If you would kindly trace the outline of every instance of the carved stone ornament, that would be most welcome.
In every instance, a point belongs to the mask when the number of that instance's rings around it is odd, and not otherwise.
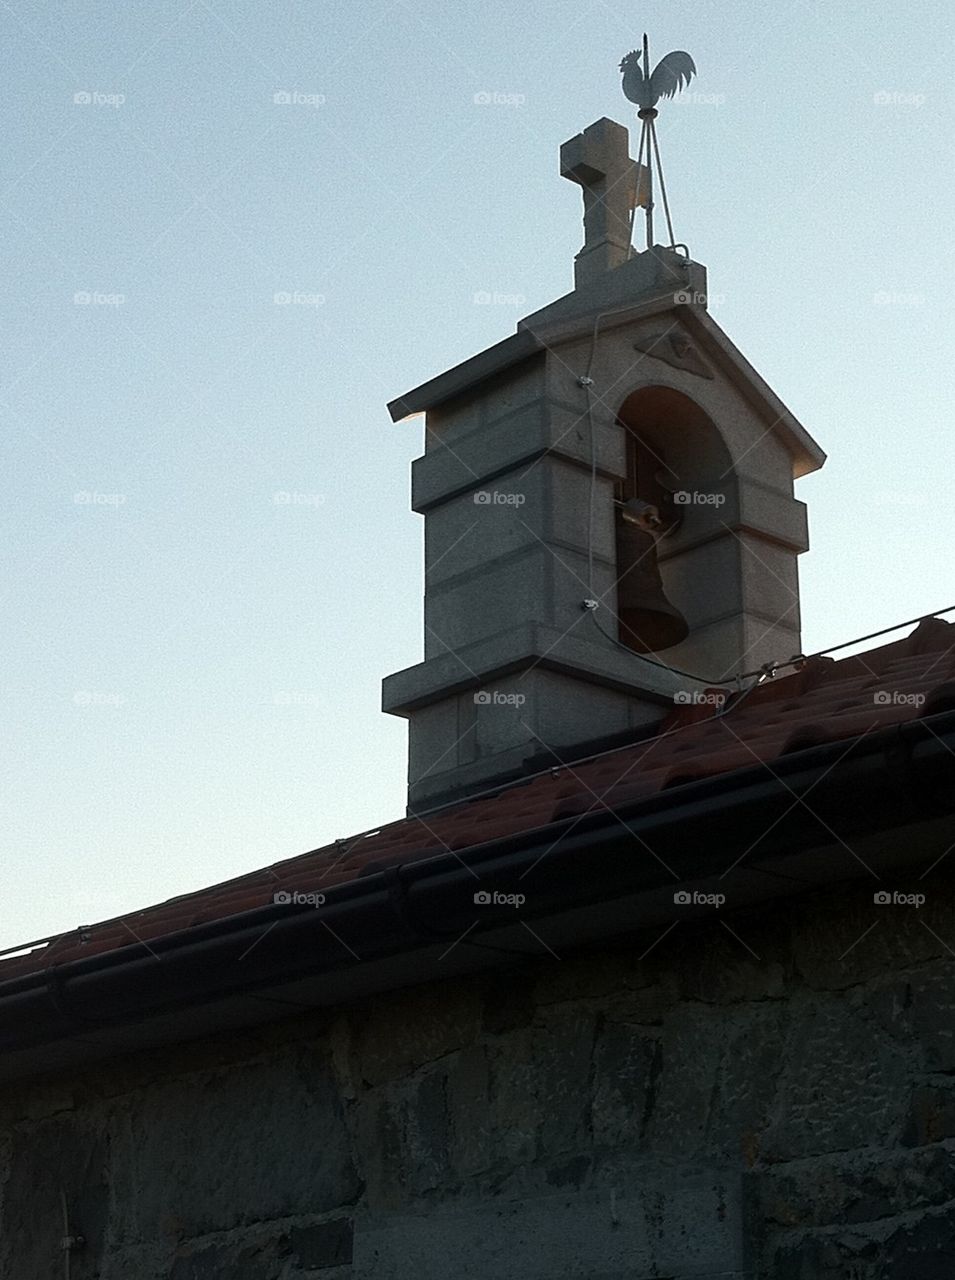
[[[696,351],[687,335],[679,330],[668,332],[643,335],[633,343],[635,349],[659,359],[673,367],[710,379],[714,377],[713,373]]]

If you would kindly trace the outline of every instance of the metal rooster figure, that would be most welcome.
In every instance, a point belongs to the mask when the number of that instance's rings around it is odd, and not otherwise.
[[[670,248],[675,248],[673,230],[663,176],[655,125],[657,114],[656,105],[661,98],[670,98],[685,88],[697,71],[691,56],[683,51],[672,51],[662,58],[651,74],[647,35],[643,34],[643,52],[634,51],[626,55],[619,66],[623,76],[622,88],[626,97],[638,107],[637,114],[642,126],[637,162],[640,179],[636,206],[645,208],[647,229],[647,249],[653,245],[653,216],[652,173],[655,162],[670,239]],[[645,178],[642,169],[644,150],[646,154]]]

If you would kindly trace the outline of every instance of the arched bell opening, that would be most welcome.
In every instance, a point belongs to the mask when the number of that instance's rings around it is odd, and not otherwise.
[[[626,475],[616,486],[617,617],[620,641],[638,653],[662,652],[683,642],[689,634],[689,623],[667,595],[665,560],[660,556],[666,540],[678,533],[693,502],[719,485],[730,471],[731,460],[722,437],[706,413],[691,398],[669,387],[649,386],[632,393],[622,404],[616,420],[626,437]]]

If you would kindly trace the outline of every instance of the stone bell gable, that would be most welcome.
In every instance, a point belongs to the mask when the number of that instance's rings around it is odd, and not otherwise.
[[[614,252],[613,219],[598,221],[591,201],[587,234],[601,241],[571,293],[520,321],[514,335],[401,397],[389,406],[395,421],[424,413],[425,452],[412,468],[412,506],[425,520],[424,661],[384,681],[383,709],[409,719],[409,805],[421,808],[515,775],[549,749],[561,757],[657,723],[676,695],[708,685],[732,684],[741,674],[791,658],[801,647],[797,558],[808,546],[806,509],[794,496],[794,479],[822,466],[824,453],[707,312],[706,270],[676,250],[656,246],[641,253]],[[621,508],[630,499],[651,500],[666,512],[661,535],[645,536],[638,555],[621,534]],[[574,151],[574,179],[611,170],[606,149],[626,150],[624,129],[601,142],[601,166],[586,167]],[[652,618],[655,612],[678,618],[682,625],[636,635],[623,616]],[[658,652],[651,636],[681,637]]]

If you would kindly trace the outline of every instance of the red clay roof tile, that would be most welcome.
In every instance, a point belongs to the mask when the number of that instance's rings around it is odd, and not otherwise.
[[[224,919],[270,904],[278,891],[323,892],[375,870],[547,827],[563,819],[646,798],[689,781],[718,776],[764,763],[811,745],[851,740],[876,729],[955,707],[955,629],[938,619],[927,619],[904,639],[842,660],[816,658],[745,693],[731,693],[724,714],[714,702],[679,705],[666,715],[651,738],[591,758],[562,764],[519,783],[419,816],[413,815],[369,833],[283,860],[272,866],[113,920],[76,929],[22,954],[0,959],[0,982],[140,941],[145,945],[199,923]]]

